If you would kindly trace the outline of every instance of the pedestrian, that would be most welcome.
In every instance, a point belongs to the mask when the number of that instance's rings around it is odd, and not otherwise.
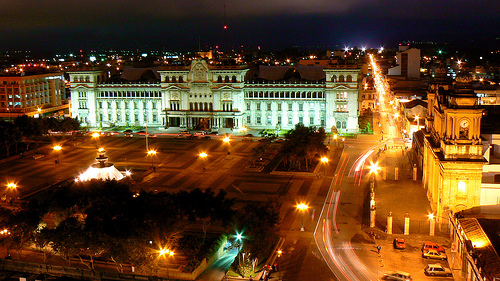
[[[377,253],[380,254],[381,248],[381,246],[379,245],[377,245]]]

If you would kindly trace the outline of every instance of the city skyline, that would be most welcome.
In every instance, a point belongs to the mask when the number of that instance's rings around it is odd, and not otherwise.
[[[60,52],[77,49],[156,49],[168,51],[209,49],[217,46],[221,49],[259,49],[269,50],[297,46],[351,46],[374,48],[407,40],[414,41],[437,41],[441,42],[461,40],[467,45],[473,46],[478,42],[488,42],[494,46],[499,37],[495,27],[500,25],[500,19],[494,15],[500,9],[500,4],[495,2],[487,5],[478,5],[473,1],[454,2],[440,1],[429,3],[418,1],[354,1],[297,1],[282,3],[265,0],[248,2],[242,1],[183,1],[182,6],[174,1],[150,1],[146,3],[129,1],[99,3],[95,1],[80,2],[55,0],[41,3],[26,1],[7,4],[0,12],[0,22],[3,26],[0,36],[3,50],[48,50]]]

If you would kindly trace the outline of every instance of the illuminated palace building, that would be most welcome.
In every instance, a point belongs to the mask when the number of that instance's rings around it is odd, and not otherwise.
[[[72,115],[82,121],[84,125],[95,127],[101,126],[128,125],[167,127],[176,127],[198,129],[239,128],[244,127],[258,129],[291,129],[299,122],[307,126],[323,126],[329,132],[334,125],[340,132],[358,132],[358,99],[361,77],[361,69],[358,65],[314,66],[263,66],[252,68],[243,65],[233,66],[214,66],[203,60],[193,60],[189,66],[165,66],[154,68],[126,68],[119,79],[108,77],[107,71],[95,69],[81,69],[69,72],[71,87]]]

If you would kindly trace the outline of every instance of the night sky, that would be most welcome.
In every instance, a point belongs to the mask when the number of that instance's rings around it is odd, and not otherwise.
[[[474,41],[499,42],[500,32],[500,1],[442,0],[234,0],[151,0],[147,1],[115,0],[0,0],[0,50],[51,50],[61,52],[80,49],[87,50],[113,49],[183,51],[193,51],[218,45],[222,48],[243,45],[244,49],[277,49],[295,46],[354,46],[375,48],[404,41],[430,41],[447,42]],[[223,27],[225,21],[228,27],[225,33]]]

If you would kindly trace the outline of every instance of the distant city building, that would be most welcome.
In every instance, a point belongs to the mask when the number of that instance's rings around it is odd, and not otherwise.
[[[420,49],[413,48],[409,48],[409,46],[399,46],[399,50],[396,55],[396,58],[398,65],[394,67],[389,69],[388,74],[390,76],[401,76],[409,78],[420,78]]]
[[[68,72],[71,84],[72,116],[80,119],[86,126],[143,125],[199,129],[236,128],[245,127],[259,129],[292,129],[298,122],[308,126],[323,126],[329,132],[334,125],[340,132],[358,133],[358,101],[361,79],[361,69],[358,65],[298,66],[260,66],[254,69],[244,65],[226,66],[212,65],[203,60],[193,60],[189,66],[165,66],[156,68],[126,69],[120,79],[109,79],[105,71],[97,69],[81,69]]]
[[[23,72],[17,74],[0,76],[0,117],[5,118],[14,118],[18,116],[25,115],[33,116],[40,114],[59,112],[67,111],[69,105],[64,101],[65,91],[65,81],[62,73],[51,73],[31,74]]]

